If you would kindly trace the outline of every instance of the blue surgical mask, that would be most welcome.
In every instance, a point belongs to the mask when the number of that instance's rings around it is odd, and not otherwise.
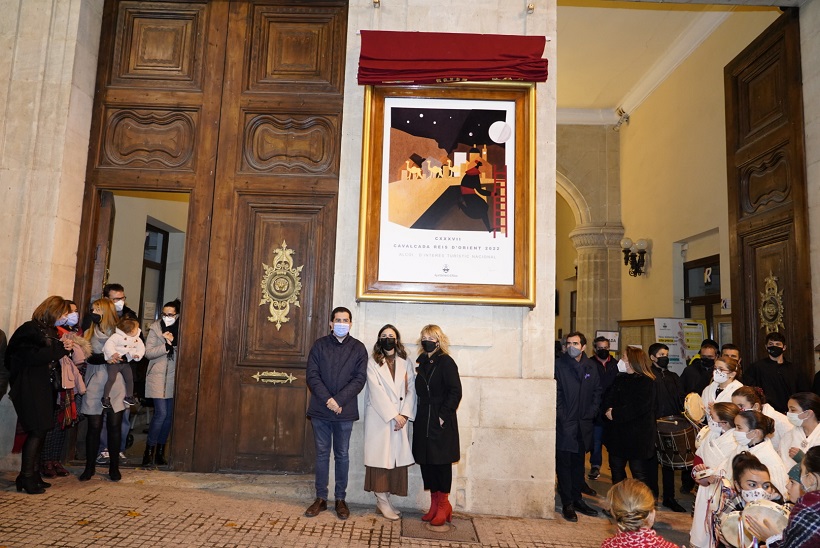
[[[63,326],[66,324],[67,320],[67,318],[66,317],[62,317],[55,321],[55,326],[60,327],[58,326]]]
[[[65,325],[72,327],[76,326],[78,323],[79,317],[78,312],[72,312],[66,317],[66,321]]]
[[[344,323],[333,323],[333,332],[336,337],[341,338],[345,337],[349,332],[350,328],[350,324]]]

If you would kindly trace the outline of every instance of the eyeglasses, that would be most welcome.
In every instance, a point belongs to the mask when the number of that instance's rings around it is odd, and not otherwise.
[[[124,301],[126,300],[126,296],[122,296],[124,297],[117,298],[113,298],[111,299],[113,303]]]
[[[172,313],[168,314],[169,313],[162,313],[162,317],[165,318],[172,318],[176,317],[177,314],[176,313]]]

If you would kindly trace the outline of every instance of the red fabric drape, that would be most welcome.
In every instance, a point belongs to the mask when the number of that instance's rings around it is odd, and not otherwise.
[[[434,83],[456,81],[510,80],[536,82],[545,82],[548,74],[548,61],[542,58],[546,39],[542,36],[377,31],[362,31],[361,36],[362,44],[359,64],[358,81],[359,85]]]

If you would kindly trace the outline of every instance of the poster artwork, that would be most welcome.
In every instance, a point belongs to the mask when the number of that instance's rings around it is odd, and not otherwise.
[[[430,283],[509,285],[514,282],[515,148],[515,102],[425,98],[387,97],[385,101],[379,265],[379,280]]]

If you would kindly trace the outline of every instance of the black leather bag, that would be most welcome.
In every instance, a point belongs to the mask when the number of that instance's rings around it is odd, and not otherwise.
[[[62,389],[62,378],[61,365],[59,361],[49,363],[49,376],[50,382],[54,391],[58,391]]]

